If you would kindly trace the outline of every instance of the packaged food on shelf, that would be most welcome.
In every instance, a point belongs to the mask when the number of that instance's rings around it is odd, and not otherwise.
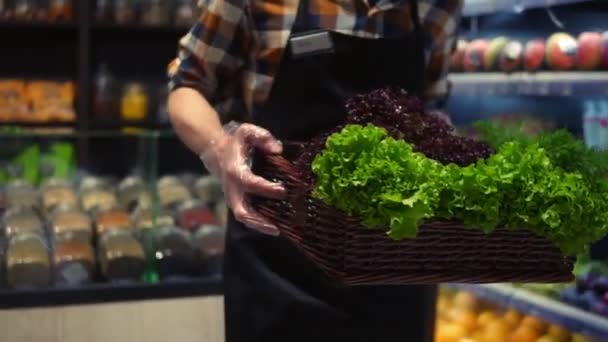
[[[24,207],[16,207],[8,210],[3,214],[2,221],[3,232],[5,237],[9,241],[14,238],[26,234],[30,234],[44,236],[45,232],[43,223],[37,212],[30,208]]]
[[[12,181],[7,184],[5,191],[5,198],[7,207],[28,207],[36,209],[40,208],[40,203],[39,192],[32,185],[25,181],[17,179]]]
[[[225,246],[225,242],[226,228],[216,225],[207,224],[199,227],[194,233],[193,237],[197,250],[204,259],[220,256],[224,254]]]
[[[137,281],[141,279],[145,269],[145,254],[142,244],[133,236],[131,232],[118,230],[113,230],[105,233],[99,240],[99,257],[101,272],[106,279],[113,281]]]
[[[129,211],[133,211],[137,206],[143,194],[147,192],[147,187],[144,181],[140,177],[136,176],[129,176],[122,180],[118,186],[118,201],[122,207]]]
[[[142,10],[142,23],[146,25],[155,26],[159,26],[168,25],[170,21],[170,2],[162,0],[150,0],[143,3]]]
[[[197,13],[196,8],[196,2],[191,0],[176,0],[176,6],[175,11],[174,22],[176,26],[184,27],[188,27],[192,25],[196,18]]]
[[[48,214],[53,212],[58,206],[75,208],[79,205],[78,197],[76,191],[71,183],[67,180],[51,178],[44,183],[42,187],[42,204],[44,212]]]
[[[55,285],[67,285],[71,286],[84,284],[92,281],[95,264],[95,257],[93,249],[90,242],[71,240],[66,240],[55,243],[53,261],[54,265],[53,272]]]
[[[51,275],[51,265],[48,245],[44,238],[37,234],[31,234],[25,233],[14,237],[9,241],[6,256],[7,285],[12,288],[44,287],[50,285]]]
[[[101,211],[96,215],[95,220],[95,225],[96,233],[100,236],[109,231],[116,230],[133,230],[133,225],[130,216],[124,209],[115,207],[115,208],[105,210]]]
[[[147,118],[149,109],[149,98],[144,86],[141,83],[133,82],[126,85],[124,89],[121,101],[121,107],[120,111],[122,120],[131,121],[143,120]]]
[[[194,192],[197,198],[203,202],[208,205],[212,205],[220,201],[223,197],[223,190],[221,184],[217,178],[213,176],[207,175],[198,178],[194,185]]]
[[[87,175],[89,176],[83,176],[79,184],[79,192],[86,192],[90,190],[107,189],[111,187],[111,183],[108,179],[96,176]]]
[[[74,108],[75,87],[73,82],[32,81],[27,83],[26,88],[27,101],[31,104],[31,111],[27,116],[22,118],[23,121],[34,122],[47,122],[52,121],[71,122],[75,121],[76,116]]]
[[[192,275],[196,274],[196,259],[195,248],[191,241],[190,235],[186,232],[174,226],[167,226],[154,230],[155,250],[154,256],[155,256],[158,273],[161,278],[167,278]]]
[[[26,94],[25,82],[18,80],[0,80],[0,121],[12,121],[18,118],[25,116],[28,111],[28,108]]]
[[[118,94],[116,86],[116,81],[114,76],[110,71],[106,63],[101,63],[94,77],[93,84],[93,94],[92,98],[93,104],[93,113],[96,119],[103,121],[111,121],[117,119],[119,113]]]
[[[59,241],[72,240],[86,242],[91,242],[93,235],[91,217],[79,209],[69,208],[57,210],[52,219],[51,224],[54,240]]]
[[[136,0],[114,0],[114,21],[118,24],[132,24],[136,22],[137,18],[137,7],[140,1]]]
[[[74,11],[73,0],[50,0],[50,3],[48,7],[48,19],[51,21],[69,21],[73,20],[74,16]]]
[[[165,211],[161,211],[154,213],[152,209],[147,209],[138,211],[134,214],[135,220],[135,229],[139,231],[144,230],[148,230],[157,227],[169,226],[173,226],[176,224],[174,218]]]
[[[103,188],[94,188],[89,190],[84,191],[81,195],[81,204],[83,209],[88,212],[101,211],[115,207],[119,204],[116,195],[111,190]]]
[[[165,208],[174,209],[181,203],[188,200],[192,199],[192,196],[190,192],[177,177],[173,176],[163,176],[158,180],[157,185],[157,191],[161,207]]]
[[[212,210],[204,203],[198,200],[187,200],[180,205],[178,209],[178,221],[181,228],[191,231],[202,225],[211,224],[216,224],[216,217]]]

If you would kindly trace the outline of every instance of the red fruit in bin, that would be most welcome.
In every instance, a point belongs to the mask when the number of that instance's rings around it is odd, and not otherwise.
[[[465,40],[462,39],[458,40],[457,45],[455,50],[452,54],[450,58],[450,69],[453,71],[462,71],[463,69],[463,64],[466,48],[468,44],[469,43]]]
[[[601,34],[597,32],[582,32],[578,38],[578,46],[576,58],[577,67],[582,70],[591,70],[595,69],[600,65],[601,59]]]
[[[601,49],[601,60],[600,64],[603,69],[608,70],[608,31],[605,31],[601,36],[601,43],[600,41]]]
[[[509,42],[508,38],[504,37],[505,36],[500,36],[495,38],[491,40],[486,49],[484,55],[484,69],[487,71],[491,71],[497,68],[498,62],[501,54],[505,47]]]
[[[543,62],[545,58],[545,46],[544,41],[540,40],[533,40],[528,42],[525,46],[524,53],[524,66],[526,70],[530,71],[534,71],[539,70],[542,66]]]
[[[489,44],[487,40],[481,39],[476,39],[467,45],[463,62],[463,67],[464,71],[469,72],[473,72],[482,70],[484,63],[484,56]]]
[[[559,32],[550,36],[547,42],[545,55],[547,63],[551,69],[562,71],[573,69],[576,64],[576,57],[578,45],[576,39],[567,33]]]
[[[499,60],[499,67],[501,71],[507,72],[511,72],[517,70],[521,67],[524,51],[524,47],[522,43],[518,41],[512,40],[507,43],[503,49],[500,55]]]

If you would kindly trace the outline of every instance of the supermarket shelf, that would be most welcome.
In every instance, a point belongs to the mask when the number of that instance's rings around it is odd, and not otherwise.
[[[6,20],[0,20],[0,29],[33,29],[56,30],[69,30],[76,31],[78,25],[74,22],[55,22],[33,21],[28,21]]]
[[[529,9],[542,7],[564,5],[580,3],[590,1],[588,0],[465,0],[463,11],[463,16],[474,16],[490,14],[501,12],[520,12]]]
[[[549,96],[608,96],[608,72],[540,72],[536,73],[520,72],[510,74],[489,72],[481,73],[455,73],[448,76],[452,84],[452,94],[468,96],[499,95]]]
[[[120,34],[125,33],[133,33],[137,32],[146,33],[162,33],[180,35],[187,33],[190,27],[173,26],[167,25],[163,26],[159,26],[140,24],[110,24],[98,23],[92,25],[93,32],[116,33]]]
[[[123,301],[129,301],[185,297],[222,295],[222,281],[220,276],[209,277],[184,280],[174,280],[162,282],[155,284],[142,284],[138,283],[126,284],[95,284],[78,287],[22,290],[0,290],[0,309],[32,307],[62,306],[66,305],[103,303]]]
[[[472,292],[481,298],[495,303],[501,306],[511,307],[531,315],[537,316],[547,321],[564,327],[572,331],[604,341],[608,335],[608,319],[603,318],[594,314],[583,311],[579,309],[522,289],[517,289],[509,285],[498,284],[484,285],[456,284],[449,284],[448,287]]]

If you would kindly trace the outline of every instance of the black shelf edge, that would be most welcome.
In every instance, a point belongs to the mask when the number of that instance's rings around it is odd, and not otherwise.
[[[220,275],[199,278],[162,281],[156,284],[135,283],[131,284],[113,284],[109,283],[85,285],[80,287],[13,290],[4,289],[0,290],[0,309],[7,309],[60,306],[104,303],[177,298],[201,296],[215,296],[222,295],[223,283]]]
[[[14,128],[12,127],[19,128],[72,128],[76,126],[76,122],[34,122],[12,121],[3,121],[5,122],[0,121],[0,129],[9,127]]]
[[[496,0],[492,1],[484,0],[465,0],[463,11],[463,16],[466,17],[493,14],[503,12],[517,12],[536,8],[540,8],[552,6],[569,5],[591,1],[589,0]]]
[[[56,22],[34,21],[8,20],[0,20],[0,28],[11,29],[50,29],[74,31],[75,32],[77,31],[78,25],[76,21],[64,22]]]
[[[608,71],[580,71],[558,72],[545,71],[536,73],[524,72],[517,72],[509,74],[497,72],[459,73],[453,73],[448,76],[452,84],[451,95],[458,95],[472,96],[495,95],[538,96],[608,96]]]
[[[186,34],[191,27],[174,26],[168,25],[148,25],[139,23],[129,24],[114,24],[98,23],[94,23],[91,27],[94,32],[112,32],[117,33],[140,32],[147,33],[151,32],[160,33],[168,33],[172,34],[181,35]]]
[[[94,130],[111,130],[127,128],[145,129],[152,130],[162,130],[171,128],[171,124],[168,122],[158,122],[142,120],[126,121],[98,121],[92,120],[89,125],[89,129]]]

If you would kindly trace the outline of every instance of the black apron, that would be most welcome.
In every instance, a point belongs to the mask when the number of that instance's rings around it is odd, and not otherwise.
[[[434,323],[436,286],[372,287],[340,288],[327,279],[323,273],[284,239],[262,235],[239,223],[230,215],[224,268],[225,294],[226,342],[274,341],[289,342],[346,342],[369,341],[382,342],[431,342]],[[421,92],[424,73],[424,40],[418,16],[417,3],[412,0],[411,9],[415,30],[410,34],[379,39],[369,39],[329,32],[333,45],[330,49],[297,56],[287,47],[268,99],[264,105],[254,110],[254,123],[268,129],[280,140],[302,140],[342,122],[345,116],[344,100],[354,94],[389,85],[398,86],[414,93]],[[312,25],[306,22],[308,1],[301,0],[291,38],[307,36]],[[316,29],[317,34],[325,32]]]

